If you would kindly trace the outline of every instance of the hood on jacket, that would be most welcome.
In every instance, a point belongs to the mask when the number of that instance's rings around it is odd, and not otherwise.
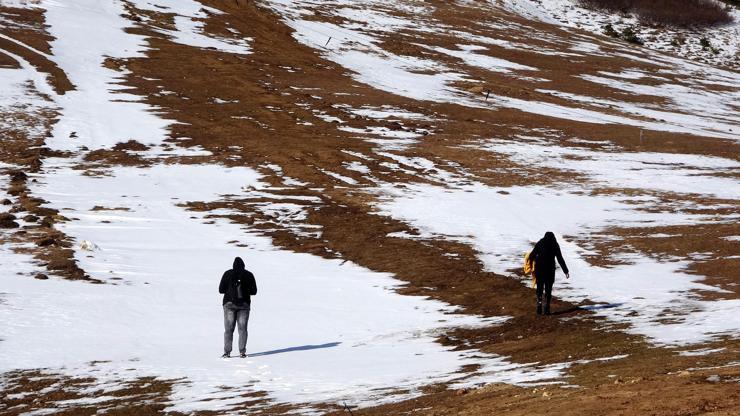
[[[553,232],[547,231],[541,241],[541,242],[547,246],[547,247],[554,248],[559,245],[558,244],[556,238]]]
[[[245,269],[245,265],[243,261],[240,257],[236,257],[234,260],[233,265],[233,270],[238,272],[240,271],[244,271]]]

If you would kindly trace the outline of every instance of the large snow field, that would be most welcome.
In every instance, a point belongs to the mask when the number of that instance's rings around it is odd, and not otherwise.
[[[679,83],[665,79],[662,85],[646,88],[641,94],[653,94],[668,101],[667,105],[636,104],[612,100],[607,102],[611,108],[621,110],[621,115],[583,107],[584,101],[565,93],[558,95],[570,100],[573,105],[567,106],[491,94],[486,101],[455,86],[458,81],[479,82],[466,71],[465,67],[487,67],[492,72],[517,72],[511,76],[538,80],[548,89],[558,89],[534,68],[480,53],[487,50],[486,44],[501,45],[502,41],[453,28],[431,18],[430,5],[426,5],[411,18],[394,17],[387,9],[395,6],[371,0],[361,2],[337,1],[319,4],[309,1],[269,0],[268,4],[280,13],[286,24],[295,30],[294,36],[299,42],[316,49],[326,58],[350,70],[356,80],[382,90],[413,99],[453,103],[465,106],[486,108],[505,107],[558,118],[602,124],[621,124],[661,131],[685,133],[735,139],[740,128],[740,118],[732,105],[737,102],[737,92],[707,92],[702,84],[690,80],[714,78],[734,87],[740,87],[740,76],[736,73],[661,54],[649,60],[621,44],[574,33],[569,44],[582,46],[574,56],[601,54],[596,42],[602,42],[623,50],[624,57],[659,65],[664,73],[679,76],[684,80]],[[414,44],[459,59],[462,64],[453,68],[429,57],[419,58],[398,55],[385,50],[379,45],[390,30],[402,30],[418,32]],[[425,33],[444,34],[477,43],[457,45],[458,51],[423,44]],[[642,86],[633,84],[623,79],[583,76],[584,80],[630,92],[638,92]],[[316,9],[347,20],[341,24],[311,20]],[[532,35],[537,35],[529,28],[522,28]],[[584,44],[596,47],[584,49]]]

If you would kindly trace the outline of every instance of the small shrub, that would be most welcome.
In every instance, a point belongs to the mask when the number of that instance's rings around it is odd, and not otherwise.
[[[711,45],[711,42],[706,37],[702,37],[699,41],[700,45],[702,48],[702,50],[708,50],[714,54],[719,54],[720,50]]]
[[[641,45],[645,43],[641,38],[640,39],[635,31],[633,26],[627,26],[622,30],[621,37],[626,41],[634,44]]]
[[[671,42],[671,45],[675,47],[678,47],[685,44],[686,43],[686,39],[685,36],[681,35],[676,35]]]
[[[619,33],[613,28],[612,24],[606,24],[603,29],[604,29],[604,33],[608,36],[616,38],[619,38]]]

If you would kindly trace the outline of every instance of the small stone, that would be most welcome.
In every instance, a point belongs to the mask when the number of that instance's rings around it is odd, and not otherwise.
[[[23,219],[24,221],[32,223],[36,222],[40,219],[37,216],[30,214],[23,217]]]
[[[455,394],[456,396],[460,396],[464,395],[468,393],[468,389],[463,388],[463,389],[456,390]]]
[[[0,228],[8,229],[21,227],[20,226],[17,222],[10,220],[0,220]]]
[[[41,247],[44,247],[53,245],[57,242],[54,238],[50,237],[46,237],[36,241],[36,244]]]
[[[0,221],[11,221],[16,219],[16,216],[11,213],[7,213],[0,213]]]
[[[11,205],[12,203],[12,201],[10,199],[6,198],[1,201],[2,205]]]
[[[79,246],[81,250],[90,251],[94,251],[99,249],[97,245],[92,242],[88,240],[83,240],[80,244]]]
[[[66,222],[70,221],[70,219],[60,214],[57,214],[52,217],[55,222]]]
[[[22,182],[26,180],[27,179],[27,175],[22,171],[17,170],[11,172],[10,175],[11,182]]]
[[[35,279],[44,280],[48,280],[49,278],[48,276],[42,273],[39,273],[34,276]]]

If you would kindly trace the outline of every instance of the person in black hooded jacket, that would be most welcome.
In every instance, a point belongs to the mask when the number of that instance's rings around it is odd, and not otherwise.
[[[566,276],[569,279],[569,271],[561,253],[560,247],[553,233],[549,231],[545,233],[544,237],[537,242],[529,256],[529,261],[534,263],[534,272],[536,279],[537,307],[537,314],[542,314],[543,310],[543,304],[542,297],[544,288],[545,296],[544,314],[549,315],[552,289],[554,283],[556,266],[555,261],[556,258]]]
[[[219,293],[224,294],[223,298],[224,324],[225,328],[224,339],[224,351],[223,358],[228,358],[231,352],[233,343],[233,333],[236,325],[238,326],[239,338],[238,342],[240,354],[242,358],[246,357],[246,346],[248,334],[247,327],[251,305],[251,300],[250,296],[256,295],[257,291],[256,281],[253,274],[245,269],[245,265],[243,261],[240,257],[235,257],[232,269],[228,270],[223,274],[219,286]]]

